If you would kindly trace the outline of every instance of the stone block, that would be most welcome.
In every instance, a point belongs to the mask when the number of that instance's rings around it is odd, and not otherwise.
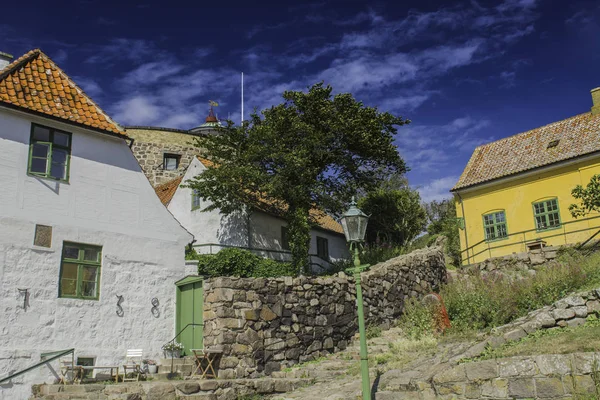
[[[504,334],[503,336],[506,341],[514,341],[519,340],[527,336],[527,334],[521,327],[518,328],[510,331]]]
[[[487,344],[493,349],[495,349],[501,346],[506,343],[506,339],[504,337],[500,336],[492,336],[487,340]]]
[[[210,379],[203,379],[198,382],[201,390],[205,391],[209,391],[218,389],[219,387],[219,381]]]
[[[537,314],[535,318],[536,321],[539,322],[542,328],[547,328],[551,327],[555,325],[556,321],[548,312],[542,312],[538,314]]]
[[[480,399],[481,397],[481,385],[478,383],[472,382],[465,384],[465,389],[464,396],[468,399]]]
[[[482,383],[481,388],[481,394],[483,397],[500,398],[506,398],[508,395],[508,380],[504,378],[498,378],[490,381],[486,381]]]
[[[258,379],[254,381],[254,387],[259,394],[272,393],[274,390],[274,380],[272,379]]]
[[[558,398],[564,396],[565,392],[562,382],[560,378],[534,378],[535,382],[536,390],[536,396],[540,398]]]
[[[541,355],[534,357],[534,359],[541,374],[544,375],[565,375],[571,373],[571,367],[569,357],[568,355],[553,355]]]
[[[243,314],[245,319],[248,320],[256,321],[259,319],[259,315],[257,311],[255,310],[244,310]]]
[[[508,396],[515,398],[534,398],[536,394],[535,393],[535,387],[533,378],[516,378],[508,380]]]
[[[436,385],[436,390],[438,394],[443,395],[463,395],[465,390],[465,383],[459,382],[454,383],[448,383]]]
[[[552,313],[554,319],[559,320],[565,320],[570,319],[575,317],[575,311],[572,309],[566,309],[556,308]]]
[[[588,309],[588,313],[600,313],[600,301],[596,300],[591,300],[586,303],[586,305]]]
[[[163,383],[165,384],[160,384],[154,385],[148,390],[147,397],[148,400],[176,400],[177,399],[175,388],[172,384],[168,383]]]
[[[587,320],[584,318],[573,318],[573,319],[566,321],[568,327],[575,327],[580,326],[585,324]]]
[[[595,358],[594,353],[575,353],[572,355],[573,359],[573,366],[574,370],[573,373],[578,374],[591,374],[593,370]]]
[[[588,314],[588,308],[585,306],[576,306],[571,308],[575,313],[575,317],[582,318],[586,318]]]
[[[468,363],[464,364],[467,377],[470,380],[485,380],[499,377],[498,376],[498,368],[497,364],[495,360],[487,360],[485,361]]]
[[[200,385],[198,382],[192,381],[188,381],[190,382],[184,382],[176,385],[176,389],[183,393],[183,394],[187,395],[199,392],[200,390]]]
[[[448,368],[433,377],[433,382],[442,384],[443,383],[452,382],[465,381],[467,378],[464,363],[451,368]]]
[[[269,307],[265,306],[263,306],[261,311],[260,314],[260,318],[265,321],[271,321],[277,318],[277,316]]]
[[[499,371],[499,377],[529,376],[533,376],[538,374],[535,362],[531,358],[527,357],[518,358],[514,357],[498,361]]]
[[[538,330],[542,328],[542,324],[535,320],[524,323],[524,324],[520,325],[520,326],[527,334],[531,334]]]
[[[573,377],[572,385],[573,387],[568,389],[568,394],[581,395],[585,395],[596,394],[596,387],[594,381],[590,375],[579,375]],[[567,388],[566,380],[564,381],[565,390]],[[563,379],[568,379],[568,376]]]

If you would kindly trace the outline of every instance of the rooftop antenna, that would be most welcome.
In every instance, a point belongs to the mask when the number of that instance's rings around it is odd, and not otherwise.
[[[242,71],[241,76],[241,124],[243,124],[244,116],[244,74]]]

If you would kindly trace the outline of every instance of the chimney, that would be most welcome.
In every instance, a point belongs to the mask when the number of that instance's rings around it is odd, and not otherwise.
[[[13,56],[11,55],[0,51],[0,70],[2,70],[3,69],[13,61]]]
[[[594,89],[592,89],[591,92],[593,104],[591,111],[593,115],[600,115],[600,87]]]

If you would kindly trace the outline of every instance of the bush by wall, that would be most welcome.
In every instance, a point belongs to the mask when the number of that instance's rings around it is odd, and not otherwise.
[[[291,264],[263,258],[256,255],[247,250],[232,248],[226,248],[213,255],[197,254],[195,251],[189,252],[187,258],[198,260],[198,274],[210,277],[224,276],[245,277],[265,277],[296,276],[297,272],[292,268]]]

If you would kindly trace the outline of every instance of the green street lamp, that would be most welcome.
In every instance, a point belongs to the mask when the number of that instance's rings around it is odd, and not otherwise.
[[[358,318],[360,341],[360,361],[362,381],[362,388],[363,400],[371,400],[371,393],[368,364],[368,359],[365,328],[363,303],[360,273],[367,269],[370,265],[361,265],[359,257],[359,246],[364,240],[367,225],[369,217],[357,207],[354,197],[349,208],[342,216],[340,220],[346,239],[349,244],[350,250],[353,254],[354,262],[354,267],[346,271],[354,276],[356,287],[356,297],[358,313]]]

